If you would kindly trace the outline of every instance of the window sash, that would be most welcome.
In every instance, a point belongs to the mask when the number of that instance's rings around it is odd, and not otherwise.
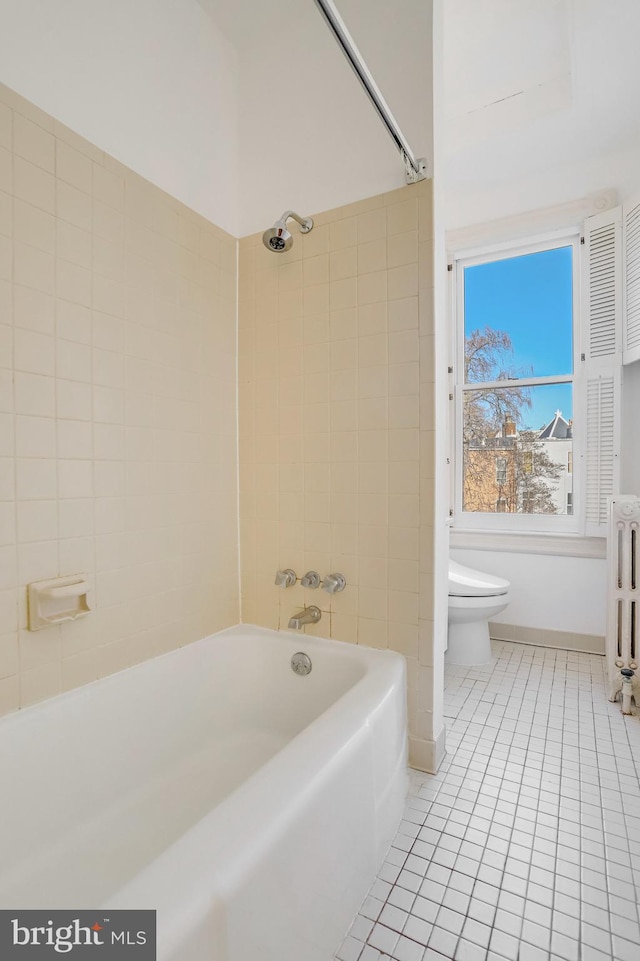
[[[533,377],[511,378],[501,380],[484,382],[476,381],[470,383],[460,384],[460,389],[464,392],[483,389],[497,389],[517,386],[521,387],[554,385],[564,383],[573,383],[575,379],[573,374],[553,375],[542,377]]]
[[[531,387],[566,383],[573,385],[573,401],[574,411],[581,408],[577,394],[578,382],[574,372],[580,369],[580,233],[577,227],[570,230],[556,231],[527,240],[493,245],[472,251],[460,251],[454,255],[454,280],[452,291],[456,362],[454,366],[456,381],[454,390],[455,410],[455,425],[453,441],[454,485],[454,526],[463,529],[505,530],[562,533],[578,533],[581,529],[582,496],[579,484],[574,484],[574,501],[572,515],[463,511],[464,452],[463,447],[463,396],[468,391],[516,386]],[[526,377],[488,382],[464,383],[464,340],[465,336],[464,297],[464,268],[556,248],[572,245],[573,372],[541,377]],[[573,439],[573,465],[582,463],[581,458],[584,432],[581,424]]]

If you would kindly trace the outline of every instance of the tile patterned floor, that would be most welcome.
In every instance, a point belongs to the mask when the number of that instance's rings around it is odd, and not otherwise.
[[[436,776],[411,771],[406,813],[383,867],[337,955],[338,961],[606,961],[640,961],[640,717],[622,717],[619,707],[606,701],[603,657],[494,641],[494,661],[486,668],[447,668],[445,690],[448,755]]]

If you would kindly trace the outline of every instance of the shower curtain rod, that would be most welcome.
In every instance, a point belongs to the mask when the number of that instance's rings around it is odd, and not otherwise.
[[[406,183],[413,183],[426,179],[427,173],[427,165],[426,158],[416,158],[402,133],[365,62],[332,0],[313,0],[321,13],[350,65],[361,83],[383,123],[399,150],[405,165]]]

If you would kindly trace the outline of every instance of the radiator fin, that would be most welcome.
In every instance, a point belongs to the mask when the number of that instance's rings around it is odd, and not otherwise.
[[[640,593],[638,589],[638,533],[640,529],[640,496],[615,494],[609,503],[608,554],[608,601],[606,651],[610,701],[614,700],[621,686],[621,669],[629,668],[640,673],[640,663],[638,663],[640,638]]]

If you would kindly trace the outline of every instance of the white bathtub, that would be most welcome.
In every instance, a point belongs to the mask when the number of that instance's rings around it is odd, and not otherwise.
[[[406,752],[404,661],[399,655],[309,637],[239,626],[0,720],[0,908],[152,908],[158,911],[158,961],[329,961],[357,909],[397,828],[404,800]],[[293,674],[289,659],[299,649],[310,655],[314,667],[307,677]]]

